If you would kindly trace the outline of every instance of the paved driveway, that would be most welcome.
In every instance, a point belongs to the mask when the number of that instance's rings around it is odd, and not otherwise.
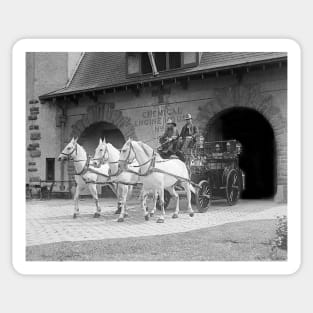
[[[285,205],[278,205],[271,201],[261,201],[241,200],[237,205],[230,207],[226,205],[225,201],[217,202],[215,201],[207,213],[196,213],[192,219],[186,212],[186,200],[181,200],[181,213],[178,219],[172,219],[171,216],[173,212],[172,204],[167,212],[166,219],[164,224],[156,224],[156,217],[151,218],[148,222],[144,220],[142,211],[136,202],[130,203],[128,208],[129,216],[124,223],[117,223],[117,215],[112,214],[116,207],[116,199],[101,199],[102,215],[99,219],[92,218],[95,210],[95,205],[91,199],[85,199],[80,202],[80,216],[76,219],[72,219],[73,207],[73,200],[52,200],[42,201],[36,200],[28,201],[26,207],[26,236],[27,246],[66,241],[76,241],[147,236],[184,232],[192,230],[220,225],[227,223],[249,220],[266,219],[272,219],[280,215],[286,214],[287,209]]]

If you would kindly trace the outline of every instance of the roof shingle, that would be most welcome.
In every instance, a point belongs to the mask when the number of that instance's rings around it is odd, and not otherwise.
[[[240,65],[257,63],[280,59],[285,59],[288,53],[280,52],[203,52],[198,66],[190,68],[184,68],[160,73],[157,77],[149,74],[133,77],[128,77],[126,71],[126,52],[91,52],[85,53],[70,83],[62,89],[41,96],[40,99],[47,99],[53,97],[81,92],[91,90],[103,89],[108,88],[155,80],[164,79],[170,77],[177,77],[199,72],[214,70],[218,69],[235,67]]]

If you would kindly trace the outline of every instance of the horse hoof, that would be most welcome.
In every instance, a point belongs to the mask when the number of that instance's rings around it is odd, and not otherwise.
[[[145,215],[145,220],[148,221],[149,221],[149,215]]]
[[[100,213],[96,212],[95,214],[94,212],[94,218],[99,218],[100,217]]]
[[[121,209],[117,209],[114,213],[115,214],[120,214],[121,213]]]
[[[73,215],[73,219],[76,219],[78,215],[79,214],[75,213]]]
[[[128,213],[124,213],[124,218],[125,218],[129,217]]]
[[[188,214],[190,215],[188,216],[193,217],[194,216],[194,212],[192,212]]]
[[[154,213],[152,212],[150,212],[150,217],[153,217],[154,215]]]
[[[173,220],[174,219],[178,218],[178,214],[176,213],[175,212],[172,216]]]
[[[124,218],[120,217],[119,217],[117,221],[118,222],[124,222]]]
[[[157,221],[157,223],[164,223],[164,219],[160,218],[158,218]]]

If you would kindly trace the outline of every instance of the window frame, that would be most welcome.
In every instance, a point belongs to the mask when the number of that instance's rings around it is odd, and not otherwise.
[[[129,78],[141,76],[147,77],[152,75],[152,71],[151,73],[142,73],[142,53],[148,53],[146,52],[126,52],[126,60],[125,64],[126,70],[126,77]],[[192,63],[184,64],[184,53],[186,52],[179,52],[180,54],[180,58],[181,66],[177,68],[170,69],[169,67],[170,63],[169,61],[170,57],[170,53],[176,52],[178,51],[175,51],[171,52],[163,52],[166,53],[166,69],[164,70],[158,70],[159,73],[163,73],[172,71],[176,71],[181,69],[194,67],[199,65],[200,55],[199,57],[200,52],[194,52],[196,55],[196,61]],[[128,64],[129,58],[127,57],[132,54],[139,54],[139,72],[129,74],[128,70]],[[153,54],[155,53],[154,51]]]
[[[144,74],[142,74],[141,63],[141,53],[139,52],[126,52],[126,76],[129,77],[134,77],[142,75],[146,75]],[[135,73],[129,73],[128,71],[129,65],[128,67],[129,61],[129,55],[133,55],[135,54],[139,54],[139,72]]]
[[[46,158],[46,181],[54,181],[55,179],[55,158],[49,157],[51,158]],[[53,179],[49,179],[48,174],[48,165],[49,161],[52,161],[53,159]]]
[[[199,65],[200,56],[198,55],[201,53],[197,52],[193,52],[196,54],[196,61],[192,63],[184,64],[184,53],[191,53],[184,51],[186,52],[181,52],[181,61],[182,67],[180,68],[187,68],[194,67]]]

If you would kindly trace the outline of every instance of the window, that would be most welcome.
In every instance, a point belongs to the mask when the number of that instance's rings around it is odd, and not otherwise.
[[[141,53],[141,73],[144,74],[152,73],[152,69],[149,58],[148,53]]]
[[[55,158],[46,158],[46,180],[49,181],[54,181],[55,179]]]
[[[199,52],[153,52],[153,54],[158,73],[159,72],[178,69],[180,68],[196,66],[199,64]],[[127,74],[131,76],[135,75],[146,74],[152,74],[152,69],[148,54],[147,52],[132,52],[126,54],[127,58]]]
[[[140,73],[140,55],[135,53],[129,53],[128,56],[128,63],[127,61],[128,69],[128,74],[136,74]]]
[[[133,53],[127,53],[127,74],[131,76],[136,75],[152,73],[152,70],[149,58],[147,53],[131,52]]]
[[[156,52],[152,55],[154,55],[154,57],[157,69],[160,73],[160,71],[165,71],[167,68],[167,53],[163,52]]]
[[[183,66],[194,66],[198,65],[199,61],[199,53],[197,52],[185,52],[183,53],[182,54],[182,60]]]
[[[172,52],[174,53],[169,53],[169,69],[176,69],[181,67],[181,53],[179,52]]]

